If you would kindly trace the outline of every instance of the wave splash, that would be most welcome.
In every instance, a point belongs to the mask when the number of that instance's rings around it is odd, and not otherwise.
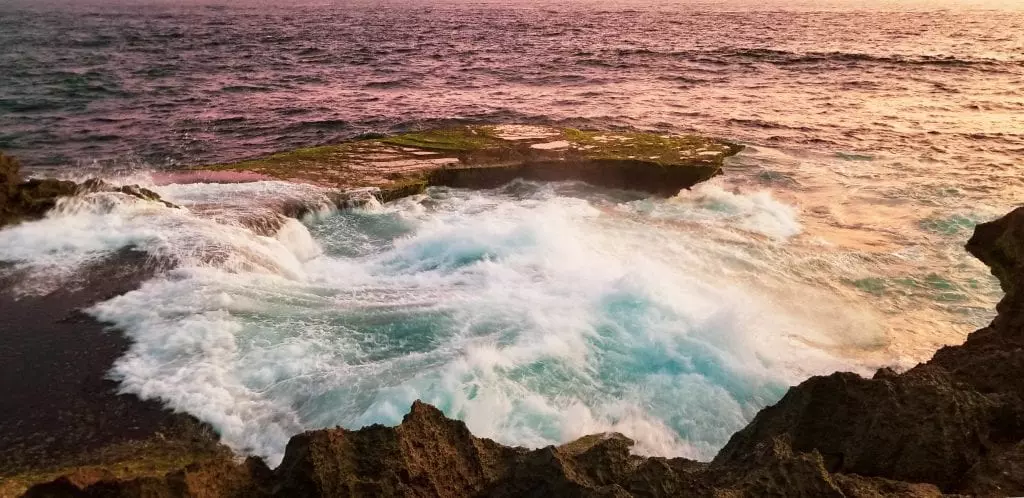
[[[191,208],[180,210],[116,203],[99,210],[76,208],[0,233],[0,259],[11,260],[20,246],[35,247],[20,256],[25,264],[40,263],[46,254],[95,256],[130,244],[175,261],[177,266],[129,293],[96,305],[89,313],[127,333],[135,343],[110,372],[126,392],[158,400],[212,424],[231,448],[278,463],[289,436],[306,429],[339,425],[352,428],[374,423],[396,424],[413,400],[422,399],[465,421],[473,432],[505,443],[537,447],[603,431],[618,431],[636,440],[638,453],[708,459],[760,408],[777,400],[789,385],[817,372],[864,368],[829,351],[876,340],[883,332],[869,313],[787,278],[783,270],[787,239],[800,231],[796,212],[766,193],[729,193],[712,182],[668,200],[652,200],[578,185],[516,182],[499,190],[475,192],[434,188],[424,195],[364,210],[324,213],[284,223],[275,237],[260,236],[203,207],[209,199],[268,186],[210,185],[157,187],[164,197]],[[92,247],[31,238],[70,226],[84,234],[106,233]]]

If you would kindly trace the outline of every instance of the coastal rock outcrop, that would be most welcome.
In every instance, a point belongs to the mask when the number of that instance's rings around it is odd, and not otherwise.
[[[997,307],[998,315],[989,326],[972,333],[963,345],[941,348],[930,361],[901,374],[882,369],[870,380],[846,372],[812,378],[791,389],[780,402],[761,411],[747,427],[735,434],[713,462],[716,466],[734,465],[767,439],[788,436],[796,451],[820,451],[830,471],[934,484],[948,492],[1011,494],[1024,492],[1021,479],[1021,442],[1024,437],[1024,381],[1018,373],[1024,369],[1024,307],[1020,293],[1024,272],[1024,208],[1019,208],[1004,217],[978,226],[967,246],[968,251],[990,266],[1006,293]]]
[[[379,189],[377,196],[383,202],[418,193],[430,185],[472,188],[493,188],[517,178],[546,181],[578,180],[600,186],[645,191],[660,195],[670,195],[720,174],[724,159],[738,153],[743,146],[714,138],[635,132],[590,131],[534,125],[477,125],[421,131],[382,137],[365,137],[340,144],[301,149],[234,163],[197,166],[193,172],[235,172],[285,180],[306,182],[339,189],[374,187]]]
[[[76,192],[77,186],[74,182],[54,179],[31,179],[23,182],[20,173],[20,163],[14,158],[0,153],[0,227],[27,219],[39,218],[55,206],[57,198],[72,195]]]
[[[158,477],[113,480],[96,473],[92,482],[82,476],[63,477],[30,489],[25,497],[161,496],[173,497],[196,496],[225,497],[260,496],[300,497],[345,496],[545,497],[550,496],[663,497],[686,496],[939,496],[936,487],[885,480],[828,474],[818,453],[796,454],[784,440],[775,440],[752,453],[746,465],[722,469],[682,458],[648,458],[630,454],[633,441],[617,433],[590,435],[561,446],[530,450],[503,446],[491,440],[473,436],[462,422],[446,418],[438,409],[417,401],[399,426],[393,428],[376,425],[353,431],[338,429],[312,431],[293,437],[288,446],[283,463],[273,472],[253,457],[240,465],[227,460],[206,462]]]
[[[641,191],[668,196],[719,175],[725,159],[740,152],[742,145],[709,137],[672,135],[629,131],[590,131],[534,125],[469,125],[386,136],[368,135],[338,144],[298,149],[239,162],[198,166],[185,171],[161,173],[166,177],[183,181],[247,181],[276,179],[314,184],[328,189],[331,200],[338,208],[358,207],[374,199],[387,202],[423,192],[429,185],[468,188],[494,188],[518,178],[543,181],[581,181],[600,186]],[[68,180],[36,179],[21,181],[17,160],[0,154],[0,226],[42,217],[62,197],[101,191],[114,191],[171,206],[154,192],[137,185],[116,186],[94,178],[79,184]],[[317,208],[301,202],[291,202],[280,205],[278,212],[239,221],[261,234],[271,235],[281,227],[284,217],[299,217]]]
[[[56,206],[58,199],[83,193],[106,191],[121,193],[149,201],[160,202],[170,207],[174,206],[161,199],[157,193],[137,185],[116,186],[97,179],[90,179],[80,184],[73,181],[48,178],[22,180],[20,172],[20,165],[17,159],[0,153],[0,227],[26,220],[39,219]]]

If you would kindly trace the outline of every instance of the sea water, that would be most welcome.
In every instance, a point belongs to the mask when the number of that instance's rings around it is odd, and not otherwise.
[[[131,292],[92,306],[87,312],[128,335],[133,344],[109,371],[124,392],[159,401],[209,422],[233,450],[279,462],[289,436],[311,428],[399,423],[413,401],[419,398],[466,422],[473,433],[508,444],[538,447],[597,432],[616,431],[636,440],[636,453],[708,459],[761,408],[778,400],[788,387],[809,376],[841,369],[864,373],[892,363],[885,316],[868,303],[816,285],[816,278],[834,278],[843,262],[824,259],[807,269],[808,250],[795,243],[802,232],[800,211],[764,190],[740,191],[717,180],[665,200],[573,183],[515,182],[490,191],[431,188],[424,194],[346,212],[323,208],[300,221],[289,218],[273,236],[258,235],[240,220],[259,212],[260,199],[323,195],[315,187],[277,182],[228,185],[200,184],[156,187],[177,209],[117,194],[96,194],[68,199],[47,218],[0,231],[0,258],[33,270],[21,292],[45,292],[40,283],[72,278],[79,266],[131,245],[171,267]],[[210,203],[217,199],[246,199],[245,203]]]

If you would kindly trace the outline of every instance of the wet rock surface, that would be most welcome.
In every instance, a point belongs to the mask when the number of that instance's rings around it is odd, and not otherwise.
[[[0,153],[0,226],[14,223],[26,219],[38,218],[54,207],[57,198],[74,194],[77,186],[74,182],[51,179],[42,180],[38,179],[23,181],[20,172],[20,163],[14,158]]]
[[[0,315],[2,338],[0,345],[0,496],[15,496],[28,485],[66,473],[79,480],[89,476],[114,478],[123,475],[162,474],[192,462],[216,456],[231,459],[230,452],[219,446],[213,429],[188,415],[167,410],[157,400],[144,401],[130,395],[118,394],[118,383],[105,377],[112,363],[128,349],[128,339],[81,312],[82,308],[130,291],[159,271],[144,252],[126,249],[82,269],[81,281],[44,295],[18,295],[14,290],[23,270],[0,267]]]
[[[56,206],[60,198],[91,192],[118,192],[148,201],[159,202],[170,207],[175,206],[163,200],[155,192],[136,185],[115,186],[98,179],[90,179],[80,184],[72,181],[49,178],[22,180],[19,162],[14,158],[0,153],[0,227],[24,221],[40,218]]]

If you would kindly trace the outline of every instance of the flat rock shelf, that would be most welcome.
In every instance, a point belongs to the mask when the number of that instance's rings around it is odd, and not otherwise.
[[[380,201],[384,202],[415,194],[432,185],[472,188],[492,188],[517,178],[550,181],[578,180],[600,186],[644,191],[659,195],[670,195],[720,174],[723,161],[743,149],[741,145],[713,138],[636,132],[584,131],[575,129],[532,125],[480,125],[422,131],[384,137],[362,138],[338,144],[299,149],[239,162],[194,167],[188,174],[215,178],[226,173],[236,173],[241,178],[269,178],[310,183],[344,190],[371,187]]]

